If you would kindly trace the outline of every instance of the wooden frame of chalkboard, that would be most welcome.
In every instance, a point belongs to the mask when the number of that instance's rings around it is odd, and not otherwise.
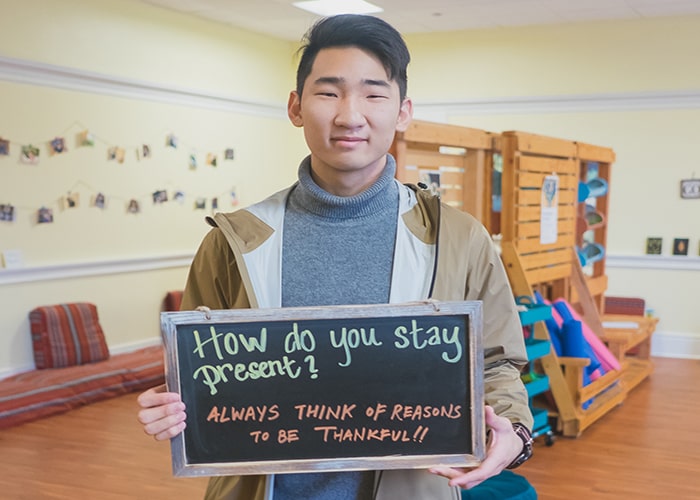
[[[161,313],[161,325],[166,351],[166,379],[168,390],[179,393],[187,408],[186,430],[171,440],[172,467],[175,476],[201,476],[266,474],[296,472],[427,468],[438,465],[460,467],[475,466],[485,458],[482,328],[482,305],[480,301],[424,302],[402,304],[168,312]]]

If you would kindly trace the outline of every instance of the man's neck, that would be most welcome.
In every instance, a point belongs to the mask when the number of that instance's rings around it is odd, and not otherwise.
[[[356,195],[364,191],[375,183],[382,174],[386,165],[386,157],[375,165],[358,170],[320,170],[314,168],[313,156],[311,162],[311,174],[312,178],[317,185],[325,191],[336,196],[347,197]]]

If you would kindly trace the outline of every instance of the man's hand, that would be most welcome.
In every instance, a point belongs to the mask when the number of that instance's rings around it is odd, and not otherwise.
[[[450,486],[458,486],[462,488],[469,489],[498,474],[510,464],[521,452],[523,448],[523,442],[515,433],[511,422],[506,418],[497,416],[491,406],[485,406],[485,423],[491,430],[491,437],[485,460],[476,468],[461,468],[439,467],[431,468],[430,472],[448,478]]]
[[[153,436],[157,441],[169,439],[177,435],[184,430],[186,426],[185,422],[186,416],[184,403],[182,402],[179,394],[175,393],[166,392],[165,384],[157,387],[149,389],[138,396],[137,401],[141,409],[138,413],[138,420],[142,424],[145,433]]]

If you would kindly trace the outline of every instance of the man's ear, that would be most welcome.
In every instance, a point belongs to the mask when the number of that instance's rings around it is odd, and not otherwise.
[[[287,109],[289,118],[293,125],[297,127],[303,127],[303,120],[301,114],[301,99],[299,95],[296,91],[291,91],[289,97]]]
[[[407,129],[409,125],[412,120],[413,114],[413,109],[412,102],[410,98],[406,97],[402,103],[400,107],[398,118],[397,120],[396,131],[403,132]]]

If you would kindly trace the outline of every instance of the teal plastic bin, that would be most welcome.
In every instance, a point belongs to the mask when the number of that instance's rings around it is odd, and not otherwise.
[[[503,470],[501,473],[468,490],[462,490],[462,500],[537,500],[537,493],[533,486],[528,482],[526,478],[509,470]]]

